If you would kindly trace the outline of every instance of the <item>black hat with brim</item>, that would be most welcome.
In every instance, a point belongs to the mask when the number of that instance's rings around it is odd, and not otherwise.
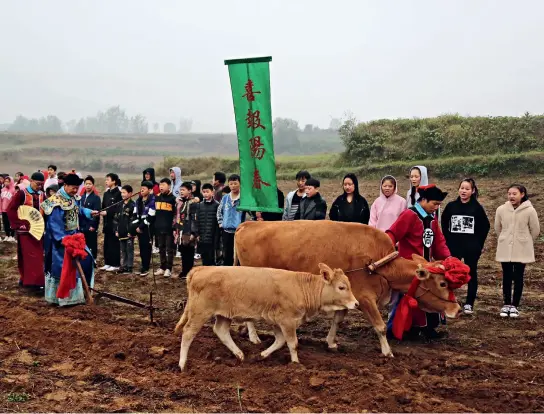
[[[430,201],[439,201],[441,202],[447,197],[448,193],[441,190],[433,184],[425,186],[421,186],[418,188],[418,192],[421,198]]]
[[[66,175],[65,174],[63,181],[64,185],[80,186],[83,182],[83,179],[81,178],[76,174],[71,173]]]

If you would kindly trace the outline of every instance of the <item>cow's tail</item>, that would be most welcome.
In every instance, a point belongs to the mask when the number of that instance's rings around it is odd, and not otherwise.
[[[188,320],[187,311],[187,306],[186,306],[182,315],[180,319],[175,328],[174,332],[176,335],[180,335],[183,329]]]

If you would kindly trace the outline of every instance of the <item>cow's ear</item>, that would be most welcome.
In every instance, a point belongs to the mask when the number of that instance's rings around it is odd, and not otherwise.
[[[330,267],[323,263],[319,264],[320,273],[323,277],[326,283],[331,283],[334,276],[334,272],[333,271]]]
[[[420,264],[419,263],[418,267],[415,272],[415,276],[421,281],[423,281],[429,279],[430,275],[430,272],[426,269]]]
[[[412,254],[412,260],[417,264],[426,264],[428,263],[426,259],[425,258],[421,256],[416,254]]]

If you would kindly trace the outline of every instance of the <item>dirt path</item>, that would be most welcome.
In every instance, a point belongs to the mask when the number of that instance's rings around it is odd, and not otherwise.
[[[186,295],[184,282],[160,279],[156,288],[158,325],[149,325],[145,311],[106,300],[93,308],[83,306],[61,309],[49,306],[42,299],[16,287],[17,278],[12,245],[0,243],[0,412],[44,411],[152,411],[207,412],[268,411],[342,412],[349,411],[533,412],[544,411],[544,302],[544,270],[539,263],[528,267],[521,319],[502,321],[497,315],[501,303],[498,265],[492,261],[495,241],[493,236],[480,266],[481,282],[476,315],[448,322],[449,339],[433,344],[391,342],[395,358],[390,360],[381,357],[376,336],[361,314],[352,312],[341,328],[339,338],[341,346],[339,353],[326,352],[324,340],[330,323],[322,318],[299,328],[301,366],[289,364],[289,351],[284,348],[265,361],[258,360],[259,352],[272,342],[265,325],[260,327],[266,338],[261,346],[252,345],[245,337],[233,336],[249,359],[240,365],[207,326],[197,337],[191,348],[187,373],[181,374],[178,368],[179,339],[172,332],[180,314],[176,303]],[[149,292],[149,280],[128,276],[120,277],[97,274],[97,287],[143,301]],[[493,188],[481,197],[490,213],[502,202],[506,183],[488,181],[484,187]],[[535,194],[533,199],[539,211],[544,211],[544,198]],[[540,242],[536,248],[541,261],[544,246]],[[327,184],[324,189],[330,193],[333,184]]]

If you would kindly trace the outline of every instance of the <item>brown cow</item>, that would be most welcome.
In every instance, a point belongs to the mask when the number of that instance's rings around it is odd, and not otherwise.
[[[380,341],[382,354],[386,356],[393,356],[386,337],[386,326],[378,308],[390,302],[392,289],[406,293],[415,275],[422,281],[416,295],[421,309],[432,312],[444,312],[449,318],[456,318],[461,309],[458,303],[449,300],[448,286],[443,275],[430,273],[418,265],[428,263],[421,257],[415,256],[414,261],[398,258],[369,274],[367,266],[395,251],[391,239],[382,231],[362,224],[325,221],[296,221],[292,222],[246,222],[239,227],[235,236],[235,249],[236,259],[242,266],[263,267],[272,267],[294,271],[317,272],[316,263],[325,262],[335,268],[341,268],[348,275],[354,295],[360,303],[360,308],[365,314],[377,333]],[[327,338],[328,348],[337,349],[336,336],[337,326],[345,317],[347,311],[337,311]],[[261,343],[252,323],[247,323],[250,339],[254,343]]]
[[[233,319],[245,321],[262,320],[274,325],[275,342],[260,355],[265,358],[283,346],[287,342],[292,362],[298,362],[296,329],[302,323],[321,311],[327,312],[357,308],[359,304],[352,293],[349,280],[340,269],[331,270],[328,266],[321,263],[316,266],[320,275],[267,268],[241,267],[197,267],[188,274],[188,300],[183,314],[175,329],[177,335],[183,328],[179,365],[183,372],[189,348],[195,336],[212,316],[217,317],[213,330],[222,342],[242,361],[244,356],[231,337],[229,327]]]

